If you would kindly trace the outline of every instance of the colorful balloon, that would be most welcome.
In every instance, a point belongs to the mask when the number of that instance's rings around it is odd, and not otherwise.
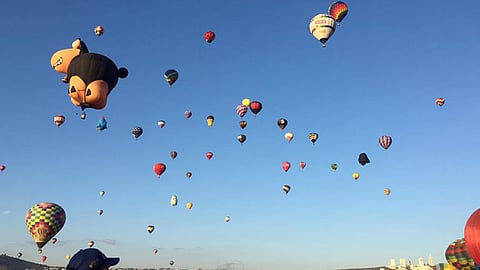
[[[302,161],[302,162],[299,163],[300,166],[303,170],[306,166],[306,163]]]
[[[208,115],[207,118],[207,125],[210,127],[212,127],[214,122],[214,116],[212,115]]]
[[[178,80],[179,75],[177,71],[173,69],[170,69],[166,71],[164,75],[164,79],[166,80],[170,87]]]
[[[193,206],[193,204],[191,202],[187,202],[186,205],[186,207],[189,211]]]
[[[188,119],[192,116],[192,112],[188,110],[184,112],[184,116]]]
[[[240,121],[239,124],[240,128],[244,129],[247,125],[247,121]]]
[[[57,115],[55,116],[54,117],[54,123],[58,126],[56,127],[60,127],[65,121],[65,117],[62,115]]]
[[[42,202],[35,205],[27,211],[25,218],[25,223],[28,230],[38,247],[40,249],[62,229],[63,225],[65,224],[66,216],[65,212],[63,208],[57,204],[50,202]]]
[[[101,117],[98,122],[96,128],[97,130],[102,131],[106,129],[107,129],[107,122],[105,118],[105,116],[101,116]]]
[[[380,146],[386,150],[389,148],[392,142],[392,138],[391,137],[387,135],[382,135],[384,136],[380,136],[378,141],[379,141]]]
[[[206,158],[209,160],[213,157],[213,153],[211,152],[207,152],[206,154]]]
[[[263,104],[258,101],[251,101],[249,107],[250,109],[255,116],[262,110]]]
[[[285,172],[288,172],[289,168],[290,170],[291,164],[291,163],[287,161],[283,161],[285,162],[282,162],[282,167]]]
[[[159,120],[157,123],[157,125],[161,128],[163,128],[166,124],[167,123],[163,120]]]
[[[177,204],[177,197],[176,195],[172,195],[171,197],[170,204],[172,206],[176,206]]]
[[[147,228],[147,232],[151,234],[155,229],[155,226],[153,225],[148,225]]]
[[[101,26],[96,26],[94,30],[95,34],[98,36],[99,36],[103,35],[104,31],[104,28]]]
[[[290,142],[291,142],[294,137],[294,134],[291,132],[286,132],[284,136],[287,141]]]
[[[205,31],[204,37],[207,43],[210,43],[214,41],[212,40],[214,40],[216,36],[214,32],[212,31],[207,31],[206,33]]]
[[[357,172],[356,172],[352,174],[352,176],[355,180],[359,180],[358,179],[360,176],[361,175]]]
[[[326,47],[326,43],[331,36],[332,36],[335,31],[336,26],[335,21],[335,20],[331,15],[325,14],[319,14],[312,18],[310,23],[309,26],[310,31],[313,36],[322,43],[322,47]]]
[[[91,247],[93,247],[95,243],[95,242],[91,240],[91,241],[88,242],[88,246]]]
[[[338,164],[334,163],[330,165],[332,166],[331,167],[333,171],[336,171],[338,167]]]
[[[251,103],[250,99],[246,98],[245,97],[242,101],[242,104],[248,107],[249,107],[250,103]]]
[[[67,261],[72,257],[70,255],[66,255],[66,257],[65,257]]]
[[[282,188],[286,195],[287,194],[289,193],[291,188],[290,185],[283,185],[283,187]]]
[[[286,126],[287,126],[288,122],[286,119],[282,118],[281,118],[277,120],[277,124],[279,128],[283,131]]]
[[[51,241],[53,245],[54,244],[57,242],[57,238],[54,237],[54,239],[53,237]]]
[[[464,230],[464,235],[466,247],[470,255],[475,262],[480,266],[480,208],[471,214],[466,223]]]
[[[246,135],[242,134],[241,134],[237,136],[237,140],[242,144],[244,143],[246,139]]]
[[[19,258],[22,257],[23,254],[20,252],[19,252],[15,255]]]
[[[179,154],[175,151],[171,151],[170,153],[170,157],[174,160],[177,156]]]
[[[241,104],[237,106],[236,109],[237,114],[241,117],[244,117],[248,111],[248,107],[242,104]]]
[[[458,270],[472,270],[476,269],[475,267],[475,263],[474,259],[470,255],[470,253],[465,244],[465,238],[460,238],[451,243],[447,248],[445,252],[445,256],[448,263],[452,265]]]
[[[187,178],[189,178],[193,175],[192,174],[190,171],[186,173]]]
[[[158,177],[159,177],[164,173],[166,169],[166,165],[162,163],[156,163],[153,167],[153,169],[155,173],[157,176]]]
[[[386,196],[389,196],[391,192],[391,189],[389,188],[385,188],[384,191],[383,191]]]
[[[131,131],[132,135],[136,138],[134,139],[138,139],[143,133],[143,129],[141,127],[135,126],[137,127],[133,127]]]
[[[441,107],[444,105],[445,101],[445,99],[443,98],[437,98],[435,101],[436,105],[440,106]]]
[[[365,154],[367,153],[361,153],[360,155],[359,153],[358,161],[362,166],[367,165],[365,164],[370,163],[370,161],[367,155]]]
[[[348,7],[346,3],[341,1],[338,1],[331,4],[328,9],[328,13],[334,18],[336,22],[340,25],[341,21],[344,19],[348,12]]]
[[[310,132],[312,133],[309,133],[309,140],[313,143],[311,144],[315,144],[315,142],[316,142],[318,138],[318,134],[314,132]]]

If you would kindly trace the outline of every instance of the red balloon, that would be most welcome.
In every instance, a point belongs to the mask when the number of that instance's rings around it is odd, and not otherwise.
[[[213,157],[213,153],[211,152],[207,152],[206,155],[207,159],[209,160]]]
[[[47,258],[47,256],[43,255],[41,258],[42,262],[45,262]]]
[[[215,33],[212,31],[207,31],[204,35],[205,40],[209,43],[211,43],[215,38]]]
[[[302,161],[303,162],[299,162],[301,163],[299,164],[302,169],[304,169],[306,165],[306,163]]]
[[[480,207],[470,216],[466,223],[464,231],[464,236],[466,248],[471,257],[477,265],[480,264]]]
[[[0,165],[0,171],[4,171],[6,168],[6,166],[4,165]]]
[[[258,101],[252,101],[249,106],[250,108],[250,109],[254,115],[258,114],[261,110],[262,108],[262,104]]]
[[[157,175],[157,177],[160,177],[161,173],[162,175],[166,169],[166,165],[162,163],[156,163],[153,168],[154,171]]]
[[[290,162],[286,161],[284,162],[282,162],[282,167],[285,171],[286,172],[289,170],[291,165]]]

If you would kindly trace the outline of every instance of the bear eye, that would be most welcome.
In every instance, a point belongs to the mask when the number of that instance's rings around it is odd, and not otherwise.
[[[70,89],[69,93],[73,93],[77,91],[76,90],[74,86],[73,85]]]
[[[86,94],[86,96],[90,96],[92,94],[90,89],[87,89]]]

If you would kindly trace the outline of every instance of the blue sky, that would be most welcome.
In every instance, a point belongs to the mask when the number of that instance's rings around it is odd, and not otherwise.
[[[350,11],[324,48],[307,30],[311,18],[328,10],[329,1],[203,1],[88,1],[8,2],[0,11],[0,26],[2,30],[0,120],[0,163],[7,167],[0,175],[0,251],[13,256],[22,251],[24,260],[41,261],[24,223],[25,212],[36,203],[50,200],[64,207],[68,218],[55,243],[43,247],[49,265],[66,265],[65,257],[86,246],[90,240],[109,256],[120,256],[120,267],[164,267],[173,259],[177,268],[213,268],[230,263],[245,269],[329,269],[389,264],[391,258],[413,260],[433,256],[435,262],[444,262],[444,251],[451,242],[463,236],[464,223],[478,206],[478,127],[479,45],[478,1],[392,1],[371,0],[347,2]],[[103,110],[87,110],[87,119],[80,120],[81,109],[71,103],[60,73],[54,72],[48,63],[53,52],[70,47],[74,39],[81,38],[92,52],[103,54],[130,71],[127,78],[120,79]],[[262,102],[264,108],[256,117],[250,112],[241,119],[234,110],[246,98]],[[179,80],[169,88],[162,74],[172,68],[179,72]],[[378,136],[390,135],[394,140],[387,152],[378,145]],[[151,169],[156,162],[166,163],[167,171],[158,179]],[[95,127],[100,116],[106,116],[109,128],[100,133]],[[356,160],[361,151],[367,153],[372,163],[362,166]],[[209,45],[202,37],[207,30],[215,31],[217,39]],[[52,121],[55,114],[63,114],[67,121],[58,129]],[[143,127],[144,134],[136,141],[130,133],[133,126]],[[105,35],[97,38],[92,29],[99,24],[105,27]],[[281,117],[289,122],[283,133],[275,123]],[[315,145],[307,139],[310,131],[320,134]],[[213,127],[207,127],[206,118],[210,113],[216,117]],[[290,131],[296,136],[289,144],[282,135]],[[177,195],[179,204],[173,208],[169,203],[171,195]],[[284,173],[281,162],[290,160],[292,168]],[[435,106],[436,97],[445,97],[444,107]],[[248,137],[243,145],[236,141],[238,133]],[[284,183],[293,187],[286,196],[281,189]],[[157,229],[150,235],[145,228],[152,223]],[[249,123],[243,131],[237,124],[242,119]],[[156,126],[159,119],[167,121],[164,129]],[[336,173],[330,169],[331,162],[340,164]],[[387,186],[393,191],[388,198],[382,192]],[[169,151],[178,151],[178,158],[171,160]],[[207,151],[215,153],[211,161],[204,158]],[[190,120],[184,117],[184,110],[193,111]],[[360,172],[360,179],[353,181],[352,172]],[[189,212],[184,205],[189,200],[194,206]],[[303,170],[297,165],[301,160],[307,164]],[[194,173],[190,180],[185,177],[186,171]],[[225,215],[232,217],[229,223],[224,222]]]

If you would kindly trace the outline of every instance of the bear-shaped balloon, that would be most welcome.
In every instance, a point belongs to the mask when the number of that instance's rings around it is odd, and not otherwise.
[[[86,108],[91,108],[99,110],[104,108],[107,103],[108,96],[118,82],[118,78],[126,78],[129,71],[125,68],[117,68],[116,64],[110,59],[103,55],[89,52],[85,44],[79,38],[72,43],[72,49],[66,49],[56,52],[52,57],[51,62],[52,66],[57,72],[66,73],[66,77],[62,80],[69,83],[68,92],[72,103],[76,106],[80,106],[83,110]]]

